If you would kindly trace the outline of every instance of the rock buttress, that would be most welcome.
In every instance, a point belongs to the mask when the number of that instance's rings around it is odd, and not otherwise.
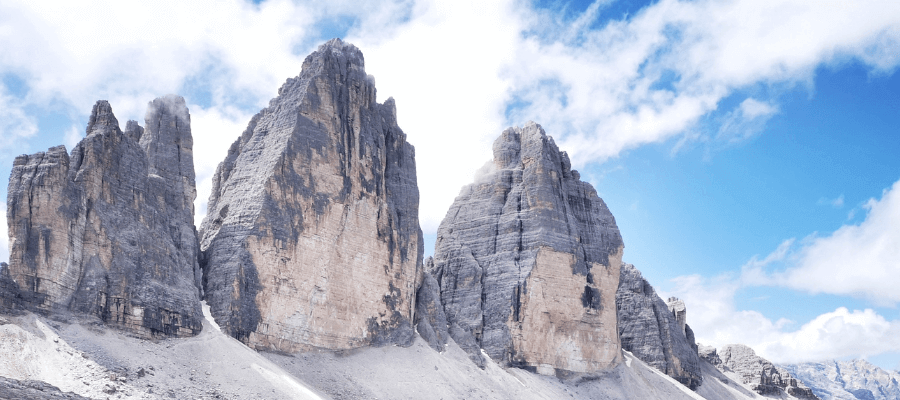
[[[421,271],[423,247],[418,218],[418,192],[413,148],[397,124],[393,99],[378,105],[373,79],[365,74],[363,56],[357,48],[334,38],[305,59],[300,76],[287,80],[269,106],[253,117],[244,133],[232,146],[215,174],[207,215],[200,229],[204,286],[213,316],[225,331],[255,348],[293,352],[312,348],[347,349],[368,345],[411,344],[416,285]]]
[[[463,188],[439,227],[434,260],[434,273],[441,287],[441,298],[453,338],[477,363],[481,363],[480,349],[501,364],[529,369],[544,374],[592,373],[610,367],[619,361],[620,348],[616,326],[615,292],[618,285],[623,243],[613,216],[591,185],[580,180],[578,172],[571,169],[568,157],[536,123],[529,123],[523,128],[508,128],[493,144],[494,159],[480,171],[476,182]]]
[[[20,156],[15,159],[8,190],[7,212],[10,240],[9,276],[16,284],[24,307],[39,312],[63,315],[72,312],[97,316],[106,323],[145,337],[194,335],[200,331],[202,315],[195,268],[198,251],[183,246],[176,238],[178,231],[192,231],[193,211],[168,206],[167,197],[184,197],[181,188],[169,186],[166,179],[150,172],[155,166],[153,152],[180,152],[180,148],[191,144],[163,138],[149,140],[146,153],[132,135],[122,132],[108,102],[99,100],[94,107],[84,139],[74,148],[70,157],[62,145],[44,152]],[[193,186],[193,163],[188,159],[183,163],[191,172],[186,178]],[[182,99],[181,109],[168,111],[188,114]],[[189,125],[184,135],[190,137]]]
[[[677,313],[670,310],[670,306],[659,297],[653,288],[633,265],[622,263],[619,284],[616,294],[616,300],[619,335],[623,349],[632,352],[635,356],[648,364],[672,377],[684,385],[694,390],[702,384],[702,377],[700,360],[693,343],[693,332],[689,340],[687,334],[689,327],[684,323],[684,319],[678,320]],[[680,310],[684,314],[684,304],[680,300]]]

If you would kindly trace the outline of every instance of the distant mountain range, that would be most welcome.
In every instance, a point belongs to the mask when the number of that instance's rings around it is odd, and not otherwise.
[[[821,362],[813,362],[785,365],[779,365],[810,387],[817,396],[824,400],[891,400],[900,399],[900,372],[884,370],[864,360],[841,361],[829,360]]]

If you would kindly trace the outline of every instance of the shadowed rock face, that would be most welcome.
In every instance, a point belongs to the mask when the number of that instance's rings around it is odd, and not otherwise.
[[[148,337],[160,335],[185,336],[200,332],[202,318],[196,272],[197,258],[196,236],[192,236],[194,184],[188,112],[181,97],[171,96],[150,104],[158,113],[180,115],[150,130],[154,135],[141,137],[141,146],[136,140],[140,127],[131,122],[128,134],[122,132],[108,102],[99,100],[94,107],[87,129],[87,136],[74,148],[70,157],[62,145],[44,152],[20,156],[15,159],[8,190],[7,215],[10,238],[10,259],[8,275],[15,283],[20,306],[45,313],[64,314],[69,311],[97,316],[108,324]],[[170,161],[166,154],[182,154],[178,168],[162,176],[153,172],[169,166],[159,165]]]
[[[615,293],[618,284],[623,244],[613,216],[590,184],[581,181],[578,172],[571,169],[568,157],[536,123],[529,123],[523,128],[509,128],[493,143],[494,160],[484,167],[475,183],[463,188],[439,228],[434,259],[434,274],[441,287],[441,298],[454,340],[467,351],[476,363],[482,363],[480,349],[502,364],[530,369],[545,374],[590,373],[604,369],[618,362],[620,349],[616,327]]]
[[[267,107],[253,117],[244,133],[231,147],[226,158],[217,168],[207,214],[200,230],[205,293],[213,315],[224,331],[253,347],[291,352],[313,348],[346,349],[369,345],[411,343],[415,293],[422,260],[422,236],[418,221],[418,194],[413,148],[398,125],[392,98],[378,105],[373,79],[365,74],[363,56],[357,48],[334,38],[305,59],[300,76],[288,79]]]
[[[429,256],[424,263],[425,273],[417,291],[415,320],[416,330],[421,337],[433,348],[437,351],[443,352],[450,337],[447,327],[447,319],[440,300],[440,288],[438,282],[431,273],[434,269],[433,258]]]
[[[684,303],[676,299],[668,304],[659,297],[653,288],[633,265],[622,263],[619,284],[616,296],[618,327],[622,348],[633,353],[636,357],[672,377],[693,390],[700,386],[702,380],[701,365],[693,339],[693,334],[684,319],[685,311]]]

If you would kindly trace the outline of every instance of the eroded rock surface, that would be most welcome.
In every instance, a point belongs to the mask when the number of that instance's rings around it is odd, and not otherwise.
[[[197,257],[196,236],[190,237],[193,230],[193,169],[188,112],[182,99],[172,96],[157,108],[160,114],[182,115],[154,128],[155,135],[140,138],[144,148],[135,140],[136,124],[130,124],[132,135],[122,132],[108,102],[100,100],[95,104],[84,139],[74,148],[70,157],[64,146],[53,147],[46,152],[20,156],[15,159],[8,190],[7,212],[10,240],[9,278],[19,287],[13,289],[22,307],[41,312],[61,315],[70,312],[97,316],[107,323],[143,336],[186,336],[200,332],[202,315],[196,274]],[[180,169],[161,177],[155,172],[169,167],[165,154],[181,153]],[[172,186],[170,180],[179,180],[183,185]]]
[[[481,360],[480,349],[501,364],[531,369],[544,374],[592,373],[618,363],[620,349],[616,326],[615,292],[618,285],[623,243],[614,218],[591,185],[580,180],[578,172],[571,169],[568,157],[538,125],[532,122],[521,128],[508,128],[493,144],[494,160],[485,166],[476,182],[463,188],[439,227],[434,260],[434,274],[441,288],[441,297],[453,339],[479,364]]]
[[[618,330],[622,348],[633,353],[638,358],[670,376],[695,391],[702,383],[701,363],[693,339],[693,332],[687,335],[690,330],[686,323],[686,308],[681,300],[671,298],[668,304],[659,297],[653,288],[633,265],[623,263],[620,272],[619,286],[616,295]]]
[[[775,366],[767,360],[756,355],[754,350],[744,345],[732,344],[718,350],[705,346],[701,346],[700,355],[705,359],[722,371],[732,371],[741,376],[743,383],[748,384],[753,391],[764,396],[782,396],[786,393],[800,399],[819,400],[812,390],[791,375],[787,370]]]
[[[207,215],[200,229],[204,285],[212,314],[223,330],[253,347],[291,352],[313,348],[346,349],[369,345],[411,343],[417,281],[422,261],[422,236],[418,221],[418,192],[413,148],[397,124],[393,99],[377,104],[374,80],[365,74],[363,55],[356,47],[334,38],[305,59],[300,76],[288,79],[268,106],[253,117],[244,133],[231,147],[226,158],[217,169]]]

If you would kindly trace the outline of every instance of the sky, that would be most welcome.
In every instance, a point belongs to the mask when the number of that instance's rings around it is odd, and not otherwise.
[[[8,176],[15,156],[65,144],[70,151],[82,136],[95,100],[108,99],[121,125],[130,118],[142,122],[148,101],[169,93],[183,94],[190,108],[198,184],[197,223],[204,217],[213,173],[230,145],[288,77],[298,76],[304,57],[330,38],[339,37],[360,47],[378,88],[378,102],[394,97],[400,125],[416,149],[422,227],[430,255],[438,225],[461,187],[473,181],[474,172],[490,158],[491,142],[507,127],[538,121],[604,199],[615,217],[625,242],[624,260],[635,265],[664,298],[675,295],[686,301],[689,323],[701,343],[716,346],[742,342],[776,363],[864,358],[884,368],[900,370],[900,156],[900,1],[723,0],[719,1],[439,1],[435,0],[357,1],[159,1],[127,5],[117,1],[47,3],[0,1],[0,175]],[[8,259],[8,244],[0,240],[0,260]],[[8,235],[4,216],[0,234]]]

